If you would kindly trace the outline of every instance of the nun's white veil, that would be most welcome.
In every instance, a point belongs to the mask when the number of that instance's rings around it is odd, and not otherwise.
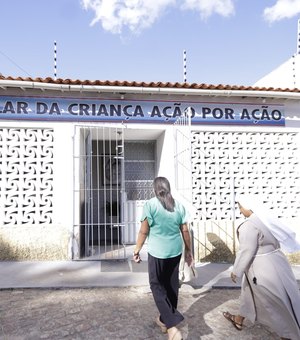
[[[274,212],[271,211],[261,203],[258,196],[253,196],[239,195],[235,198],[238,203],[246,209],[250,209],[268,228],[276,239],[280,242],[281,247],[284,252],[291,253],[295,252],[300,251],[300,244],[296,238],[296,233],[287,226],[279,219],[275,215],[274,217]]]

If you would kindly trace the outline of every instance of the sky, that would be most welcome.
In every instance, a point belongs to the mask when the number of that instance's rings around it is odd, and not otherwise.
[[[184,82],[184,67],[186,67],[186,79],[189,84],[196,83],[201,84],[250,86],[289,59],[297,52],[298,36],[298,19],[300,19],[300,0],[99,0],[0,0],[0,19],[0,73],[7,77],[55,77],[54,58],[54,44],[56,40],[57,78],[65,79],[152,82]],[[183,60],[184,54],[186,50],[186,64]]]

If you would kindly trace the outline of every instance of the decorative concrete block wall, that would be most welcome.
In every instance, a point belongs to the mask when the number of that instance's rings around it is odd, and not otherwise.
[[[59,227],[53,225],[53,182],[54,178],[53,167],[53,148],[54,134],[52,129],[42,128],[0,128],[0,221],[0,260],[25,259],[67,259],[68,234]]]
[[[197,209],[198,215],[194,223],[196,254],[199,260],[227,261],[231,261],[235,253],[236,247],[236,241],[235,230],[241,218],[237,206],[233,204],[234,194],[257,194],[263,202],[281,218],[289,219],[293,225],[300,221],[300,159],[299,134],[295,132],[221,132],[193,131],[192,136],[192,152],[193,204]]]

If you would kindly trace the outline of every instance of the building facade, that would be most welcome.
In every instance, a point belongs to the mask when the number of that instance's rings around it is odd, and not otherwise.
[[[300,90],[295,90],[252,87],[217,86],[197,84],[82,81],[21,78],[9,78],[0,76],[0,149],[1,161],[0,184],[0,260],[124,259],[130,256],[139,226],[139,219],[144,201],[153,196],[152,183],[154,177],[160,175],[169,178],[174,196],[182,201],[189,211],[194,237],[194,250],[197,261],[232,261],[236,248],[235,230],[241,218],[235,203],[235,195],[241,193],[257,194],[280,217],[286,219],[295,230],[300,220],[300,151]]]

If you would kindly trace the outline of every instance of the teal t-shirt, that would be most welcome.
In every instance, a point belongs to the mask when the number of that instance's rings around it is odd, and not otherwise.
[[[180,229],[180,225],[186,223],[187,221],[186,211],[183,205],[176,200],[175,203],[174,211],[170,212],[164,208],[158,199],[155,197],[145,202],[141,219],[142,222],[146,217],[149,225],[148,244],[148,253],[154,257],[163,259],[175,257],[181,254],[182,252],[183,243]]]

